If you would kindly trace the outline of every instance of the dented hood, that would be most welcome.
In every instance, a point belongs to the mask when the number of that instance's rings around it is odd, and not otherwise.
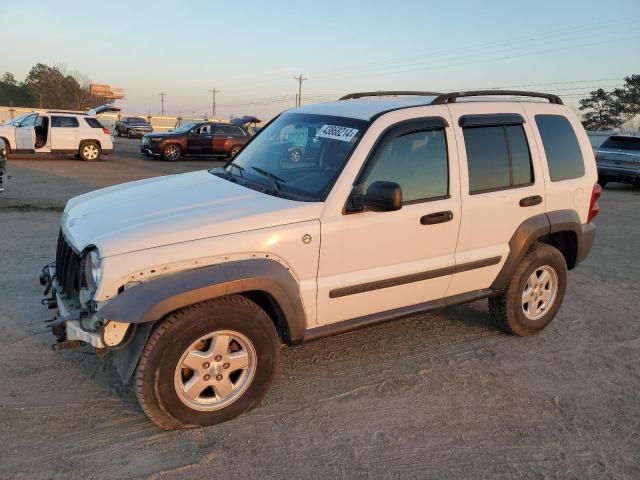
[[[293,201],[265,194],[242,186],[211,174],[207,170],[191,173],[160,177],[127,183],[94,191],[71,199],[68,203],[62,216],[62,229],[69,242],[80,252],[90,246],[96,246],[103,257],[167,245],[310,220],[319,218],[323,204]]]

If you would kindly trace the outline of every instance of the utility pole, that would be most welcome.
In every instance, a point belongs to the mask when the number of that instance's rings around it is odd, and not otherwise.
[[[298,81],[299,85],[299,89],[297,99],[297,106],[301,106],[301,96],[302,82],[308,79],[302,76],[302,74],[301,73],[298,77],[294,77],[293,76],[294,80]]]
[[[216,104],[216,93],[220,93],[221,91],[214,88],[209,90],[208,90],[211,94],[212,92],[212,120],[215,116]]]
[[[164,99],[166,95],[166,93],[162,92],[158,95],[161,97],[161,115],[164,115]]]

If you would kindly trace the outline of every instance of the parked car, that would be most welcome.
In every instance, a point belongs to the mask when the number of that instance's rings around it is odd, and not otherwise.
[[[603,187],[609,182],[618,182],[629,183],[640,186],[640,137],[636,136],[622,135],[612,135],[603,142],[598,148],[596,152],[596,160],[599,178],[599,184]]]
[[[4,141],[0,139],[0,193],[4,192],[6,181],[6,147]]]
[[[111,108],[105,105],[104,110],[100,108],[92,110],[94,114],[51,110],[44,112],[34,112],[28,113],[0,126],[0,138],[4,142],[7,153],[47,155],[56,154],[74,154],[86,161],[95,161],[100,159],[101,155],[111,153],[113,148],[111,133],[99,122],[96,115]]]
[[[51,325],[60,349],[86,344],[110,355],[125,384],[132,384],[144,412],[159,426],[166,429],[219,423],[233,418],[261,401],[275,378],[281,344],[291,346],[418,313],[487,298],[491,315],[508,333],[523,336],[539,333],[557,315],[567,290],[568,273],[588,255],[594,241],[600,189],[593,152],[580,120],[557,96],[527,92],[484,91],[435,94],[412,92],[380,92],[349,95],[337,102],[304,106],[280,114],[225,167],[143,180],[95,191],[70,199],[63,213],[55,262],[45,267],[40,281],[51,295],[44,303],[59,310]],[[304,168],[287,166],[290,130],[313,129],[319,146]],[[498,101],[498,95],[525,96],[549,101]],[[397,96],[363,101],[357,98],[384,94]],[[178,135],[201,135],[190,126]],[[471,96],[485,97],[485,101],[459,101]]]
[[[169,132],[149,134],[142,137],[141,146],[141,151],[144,155],[162,158],[167,161],[176,161],[185,156],[206,156],[229,157],[235,156],[251,137],[242,126],[214,122],[189,122]]]
[[[151,124],[147,122],[144,118],[138,117],[123,117],[121,120],[116,122],[114,126],[115,132],[118,137],[125,135],[130,138],[136,138],[144,136],[145,134],[153,132],[153,128]]]

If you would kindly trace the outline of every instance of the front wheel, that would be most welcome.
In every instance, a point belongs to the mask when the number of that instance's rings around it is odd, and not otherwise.
[[[173,162],[179,160],[182,154],[181,150],[179,146],[174,144],[171,144],[164,147],[162,151],[162,157],[165,161],[169,161]]]
[[[535,243],[529,250],[516,270],[507,290],[503,293],[489,299],[490,314],[504,330],[519,336],[527,336],[537,333],[547,326],[555,316],[561,305],[565,294],[567,282],[567,266],[564,257],[560,251],[552,246],[541,243]]]
[[[99,160],[101,153],[100,147],[96,142],[90,141],[91,142],[86,142],[81,145],[78,153],[81,160],[86,161],[95,161]]]
[[[275,377],[279,356],[279,339],[272,321],[262,309],[245,297],[233,295],[190,306],[170,315],[155,329],[143,351],[136,373],[136,395],[144,411],[155,424],[164,429],[214,425],[236,417],[259,402],[268,391]]]

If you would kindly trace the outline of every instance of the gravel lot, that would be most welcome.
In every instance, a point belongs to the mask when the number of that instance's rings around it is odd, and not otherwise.
[[[122,385],[113,368],[92,355],[76,351],[53,352],[50,347],[54,341],[43,322],[53,314],[40,305],[39,269],[53,258],[60,213],[69,197],[100,187],[131,180],[210,167],[213,161],[187,161],[174,164],[140,158],[136,141],[121,140],[112,155],[95,164],[69,159],[45,160],[9,159],[10,183],[0,199],[0,479],[139,478],[166,479],[193,478],[511,478],[640,479],[640,189],[612,183],[603,194],[595,247],[587,261],[571,273],[567,298],[555,321],[539,336],[518,338],[499,332],[490,322],[485,301],[408,319],[284,350],[277,382],[261,405],[237,419],[212,428],[167,432],[159,430],[142,414],[131,389]]]

